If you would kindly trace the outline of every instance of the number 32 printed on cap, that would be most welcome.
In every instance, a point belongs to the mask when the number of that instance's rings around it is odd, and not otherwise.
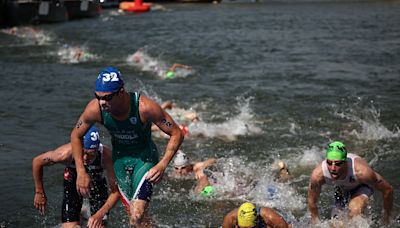
[[[110,73],[103,73],[102,76],[102,80],[105,82],[110,82],[110,81],[112,82],[119,81],[119,78],[116,72],[112,72]]]

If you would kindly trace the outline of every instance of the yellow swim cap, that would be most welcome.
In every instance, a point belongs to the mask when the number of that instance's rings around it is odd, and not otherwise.
[[[239,207],[237,219],[238,221],[238,226],[241,227],[251,227],[256,226],[257,222],[257,214],[256,207],[251,203],[247,202],[245,203],[244,203]]]

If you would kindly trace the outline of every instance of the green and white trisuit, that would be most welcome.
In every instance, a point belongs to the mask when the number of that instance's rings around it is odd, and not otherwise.
[[[138,199],[150,201],[152,190],[152,184],[147,180],[145,180],[145,174],[154,166],[158,163],[159,159],[157,148],[151,138],[151,123],[149,123],[144,127],[142,123],[139,114],[139,100],[140,94],[135,92],[136,93],[130,93],[131,103],[131,109],[128,118],[122,121],[117,120],[112,117],[110,113],[101,111],[103,124],[106,127],[110,134],[113,148],[112,155],[113,164],[122,201],[125,207],[129,209],[129,202],[134,199]]]

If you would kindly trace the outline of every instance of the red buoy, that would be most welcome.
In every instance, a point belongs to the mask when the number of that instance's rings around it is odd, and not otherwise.
[[[143,3],[142,0],[134,0],[134,2],[121,2],[119,6],[120,9],[125,11],[132,12],[145,12],[149,11],[151,7],[151,3]]]

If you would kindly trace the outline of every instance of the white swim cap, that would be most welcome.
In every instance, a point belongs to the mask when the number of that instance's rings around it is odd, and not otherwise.
[[[174,160],[174,166],[177,167],[183,167],[189,165],[189,159],[186,155],[185,153],[184,153],[180,150],[178,150]]]

